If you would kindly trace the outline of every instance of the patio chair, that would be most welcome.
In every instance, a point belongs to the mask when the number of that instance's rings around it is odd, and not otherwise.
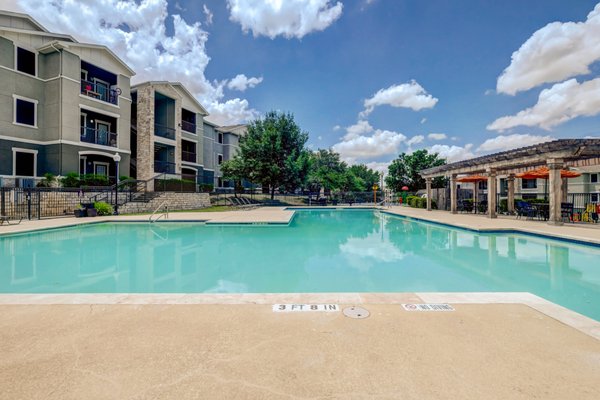
[[[537,212],[537,209],[527,202],[523,201],[518,201],[516,205],[517,215],[517,219],[519,219],[523,216],[524,216],[528,219],[532,219],[536,216]]]
[[[467,200],[461,200],[459,203],[459,211],[464,212],[473,212],[473,204],[471,201]]]
[[[487,200],[482,200],[482,201],[478,203],[478,212],[482,213],[486,213],[488,208],[488,204]]]
[[[582,219],[581,217],[582,222],[590,222],[597,223],[598,221],[598,215],[596,207],[596,206],[597,205],[589,203],[591,204],[587,204],[585,210],[582,214]]]
[[[561,219],[563,219],[563,221],[566,217],[568,221],[573,222],[574,222],[573,213],[574,213],[573,208],[573,203],[563,203],[565,202],[561,203]]]

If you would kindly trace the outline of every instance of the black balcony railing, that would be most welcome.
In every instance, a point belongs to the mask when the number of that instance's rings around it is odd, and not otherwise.
[[[188,121],[182,120],[181,125],[181,126],[184,131],[196,134],[196,124]]]
[[[120,93],[120,89],[112,89],[103,83],[81,80],[81,93],[87,96],[112,104],[117,105],[118,103],[118,96]]]
[[[161,173],[174,174],[175,172],[175,168],[176,164],[171,162],[163,161],[155,161],[154,164],[154,171],[157,173]]]
[[[164,125],[158,124],[155,123],[154,128],[154,132],[156,136],[158,136],[172,140],[175,140],[176,134],[176,130],[173,128]]]
[[[196,163],[197,159],[197,153],[195,152],[182,151],[182,161]]]
[[[117,134],[100,129],[95,129],[87,127],[81,127],[81,133],[80,140],[83,142],[113,147],[117,147]]]

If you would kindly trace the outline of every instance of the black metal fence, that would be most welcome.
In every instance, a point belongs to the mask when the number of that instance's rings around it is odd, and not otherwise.
[[[90,199],[97,195],[110,192],[110,188],[103,187],[98,188],[25,188],[0,187],[0,215],[12,219],[39,219],[49,217],[72,216],[79,205],[91,201]],[[106,199],[110,202],[110,197]]]

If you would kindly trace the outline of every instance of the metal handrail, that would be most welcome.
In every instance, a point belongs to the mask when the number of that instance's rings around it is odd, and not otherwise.
[[[168,219],[169,217],[168,201],[165,200],[156,208],[149,218],[149,223],[153,223],[157,221],[162,217],[165,217],[165,219]],[[161,213],[156,220],[152,220],[152,219],[157,212],[165,205],[167,205],[165,208],[165,212]]]

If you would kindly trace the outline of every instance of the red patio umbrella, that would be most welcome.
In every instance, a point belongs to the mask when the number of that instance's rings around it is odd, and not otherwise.
[[[547,180],[549,179],[550,171],[548,167],[542,165],[542,167],[516,174],[515,177],[523,179],[542,179]],[[574,178],[582,175],[578,172],[562,169],[561,168],[560,173],[561,178]],[[544,185],[544,195],[546,198],[547,186],[548,185]]]
[[[527,171],[514,175],[518,178],[525,179],[549,179],[550,171],[548,167],[540,167],[529,171]],[[581,174],[577,172],[563,169],[559,172],[561,173],[561,178],[572,178],[581,176]]]
[[[472,175],[463,177],[457,179],[457,182],[472,183],[478,182],[481,181],[487,181],[488,179],[488,177],[480,175]]]

